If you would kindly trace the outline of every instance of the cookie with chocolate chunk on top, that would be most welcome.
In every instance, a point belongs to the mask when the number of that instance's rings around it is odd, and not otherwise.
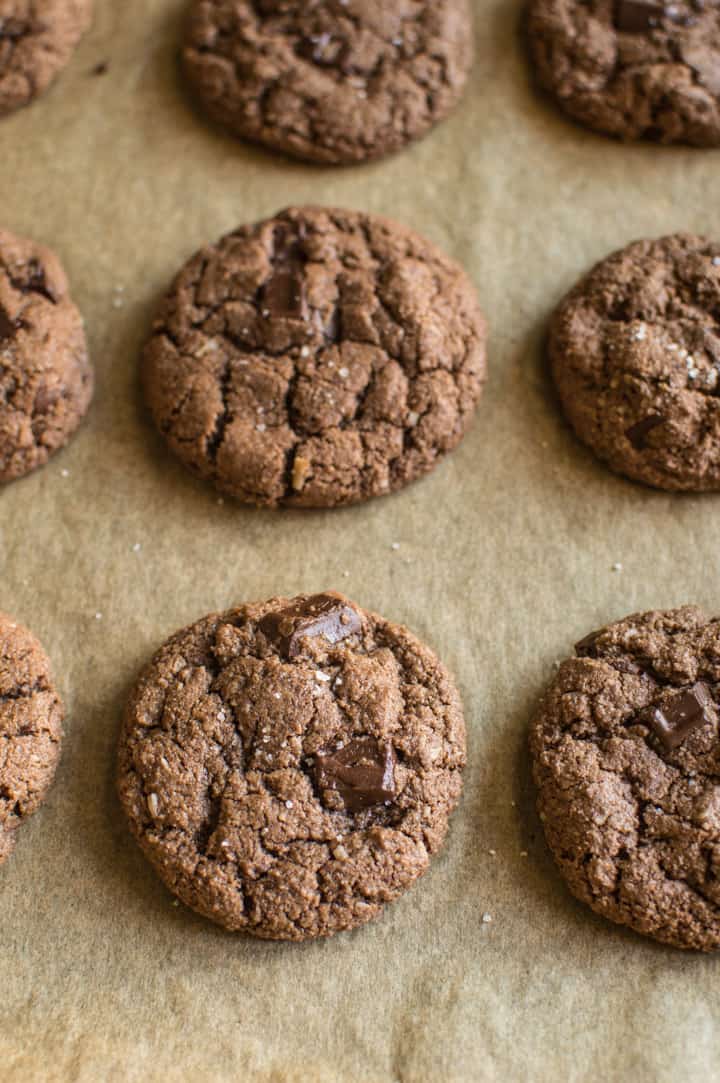
[[[82,317],[70,296],[67,277],[56,255],[46,247],[0,229],[0,482],[14,480],[38,468],[67,443],[80,425],[92,398],[94,379],[88,356]]]
[[[93,9],[92,0],[0,0],[0,116],[7,114],[29,103],[44,91],[69,61],[78,42],[90,25]]]
[[[432,651],[407,630],[363,609],[337,593],[328,593],[251,604],[205,618],[172,636],[143,672],[127,706],[119,750],[119,793],[134,836],[166,885],[186,904],[224,927],[271,939],[304,940],[354,928],[374,918],[424,873],[446,837],[449,818],[460,796],[465,758],[465,726],[461,703],[452,678]]]
[[[0,866],[14,850],[17,828],[42,805],[53,780],[60,756],[64,708],[55,688],[48,659],[41,645],[28,630],[5,614],[0,613]]]
[[[554,381],[566,416],[578,437],[617,473],[664,490],[708,491],[720,489],[720,336],[716,317],[720,304],[720,243],[690,234],[679,234],[633,243],[598,263],[563,299],[551,320],[548,349]]]
[[[473,287],[464,271],[426,240],[395,222],[361,212],[307,207],[285,211],[257,225],[243,227],[197,253],[178,274],[155,324],[142,364],[145,395],[157,425],[173,452],[195,473],[243,503],[268,506],[330,507],[354,503],[394,491],[427,473],[459,443],[470,424],[485,380],[485,325]]]
[[[550,92],[568,115],[587,127],[624,140],[644,139],[667,144],[681,143],[702,147],[720,147],[720,4],[715,0],[675,0],[671,3],[652,0],[530,0],[527,25],[532,56],[541,85]]]
[[[345,165],[381,157],[422,136],[452,110],[464,89],[473,57],[472,17],[468,0],[357,0],[194,0],[190,6],[182,61],[190,86],[211,117],[237,135],[305,160]]]
[[[562,663],[544,698],[531,729],[530,742],[539,809],[549,847],[572,893],[602,916],[678,948],[710,951],[720,949],[720,618],[709,617],[696,606],[634,614],[585,637],[575,647],[575,657]]]

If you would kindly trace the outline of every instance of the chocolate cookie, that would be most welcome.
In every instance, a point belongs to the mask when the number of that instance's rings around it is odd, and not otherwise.
[[[26,474],[44,464],[53,453],[64,446],[80,424],[92,398],[93,374],[88,358],[82,317],[71,300],[66,275],[56,255],[47,248],[0,230],[0,481],[8,481]]]
[[[588,636],[575,646],[576,657],[563,662],[544,699],[530,735],[540,815],[550,849],[572,892],[601,915],[674,946],[709,951],[720,947],[720,741],[717,707],[720,701],[720,618],[708,618],[699,608],[689,607],[636,614]]]
[[[27,104],[44,91],[69,60],[77,43],[90,24],[92,13],[92,0],[0,0],[0,116],[13,111]]]
[[[301,158],[328,163],[350,163],[380,157],[421,136],[448,113],[461,96],[473,58],[472,23],[468,0],[398,0],[390,5],[377,0],[194,0],[191,6],[183,58],[187,77],[212,118],[239,135]]]
[[[700,146],[720,146],[720,4],[715,0],[679,0],[670,4],[645,0],[531,0],[528,24],[531,50],[541,84],[554,95],[565,112],[585,126],[625,140],[643,139]]]
[[[549,351],[556,386],[565,412],[577,435],[616,472],[666,490],[720,490],[720,335],[716,318],[720,301],[720,245],[691,235],[674,235],[657,240],[636,242],[599,263],[563,300],[551,321]]]
[[[64,709],[53,684],[49,662],[41,646],[31,633],[0,612],[0,865],[14,849],[15,834],[22,821],[36,811],[44,799],[53,779],[60,754]]]
[[[243,227],[195,255],[177,276],[144,354],[143,377],[147,401],[172,450],[197,474],[241,501],[258,505],[332,506],[352,503],[397,489],[431,470],[441,456],[456,446],[471,421],[485,375],[485,327],[471,283],[462,270],[423,238],[388,220],[352,211],[306,208],[290,209],[259,225]]]
[[[248,605],[208,617],[171,637],[144,671],[127,707],[119,753],[119,793],[134,835],[166,885],[189,906],[227,928],[273,939],[302,940],[353,928],[377,916],[385,904],[401,895],[426,869],[445,838],[450,814],[459,799],[465,755],[465,728],[461,704],[452,680],[435,655],[406,629],[365,612],[338,594],[327,593]]]

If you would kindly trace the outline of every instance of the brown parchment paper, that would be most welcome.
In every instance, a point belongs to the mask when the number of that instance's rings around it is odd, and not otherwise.
[[[386,162],[345,170],[310,168],[235,142],[206,124],[182,92],[175,59],[185,0],[97,0],[95,26],[50,94],[0,124],[0,218],[6,227],[54,245],[66,264],[87,327],[98,378],[95,404],[79,436],[46,469],[0,491],[0,606],[33,628],[50,652],[68,711],[63,761],[49,802],[20,834],[16,854],[0,871],[0,1080],[19,1081],[258,1080],[269,1083],[421,1083],[499,1080],[707,1080],[720,1062],[720,960],[675,952],[604,923],[571,899],[551,865],[536,818],[525,749],[527,723],[553,665],[583,633],[634,610],[697,601],[720,611],[720,499],[663,495],[613,477],[576,443],[558,416],[541,361],[542,329],[551,306],[590,263],[631,239],[683,228],[720,235],[719,153],[617,145],[570,125],[532,90],[517,29],[521,5],[513,0],[476,0],[477,63],[467,96],[455,115],[420,144]],[[378,922],[350,935],[298,947],[227,935],[173,902],[128,836],[113,789],[115,744],[124,698],[141,665],[169,633],[205,613],[241,600],[334,587],[413,629],[433,645],[457,676],[468,714],[469,754],[465,793],[446,847],[425,878]],[[490,380],[474,428],[460,449],[430,477],[393,497],[341,512],[271,514],[233,506],[190,477],[167,453],[144,413],[137,386],[137,356],[159,297],[180,264],[201,244],[238,225],[304,200],[387,213],[425,233],[468,267],[490,321]],[[89,74],[103,60],[108,74]]]

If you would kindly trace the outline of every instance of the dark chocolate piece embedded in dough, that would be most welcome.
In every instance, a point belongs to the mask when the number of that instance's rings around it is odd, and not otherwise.
[[[650,2],[650,0],[617,0],[616,9],[615,24],[620,31],[632,33],[641,33],[658,26],[665,14],[665,5],[661,3]]]
[[[648,714],[649,723],[652,729],[668,750],[677,748],[695,730],[711,721],[711,703],[708,689],[701,681],[689,689],[678,692],[668,701],[650,710]]]
[[[304,640],[320,636],[332,645],[361,631],[362,623],[358,611],[340,594],[329,592],[306,598],[286,608],[268,613],[257,626],[278,648],[283,655],[291,659],[301,654]]]
[[[316,777],[319,790],[337,792],[349,813],[393,800],[396,792],[394,778],[395,758],[391,742],[382,744],[372,737],[357,738],[341,748],[316,754]]]
[[[170,638],[142,674],[128,704],[120,743],[118,781],[122,804],[141,847],[168,887],[190,906],[225,927],[273,939],[303,940],[353,928],[375,917],[421,876],[442,844],[461,790],[466,730],[455,683],[433,653],[404,628],[362,610],[337,594],[325,594],[275,599],[207,617]],[[353,635],[316,634],[300,636],[303,650],[289,656],[286,650],[303,615],[321,608],[329,600],[334,619],[342,604],[357,623]],[[284,614],[287,623],[278,640],[272,638]]]

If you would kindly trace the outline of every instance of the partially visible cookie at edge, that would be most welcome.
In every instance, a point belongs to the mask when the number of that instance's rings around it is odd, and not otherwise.
[[[573,893],[600,915],[675,947],[712,952],[720,946],[720,740],[718,717],[720,701],[720,621],[691,606],[678,609],[634,614],[585,637],[576,646],[576,656],[563,662],[545,695],[531,729],[530,742],[540,817],[555,861]]]
[[[119,747],[118,789],[132,832],[165,884],[187,905],[226,928],[270,939],[306,940],[354,928],[374,918],[424,873],[445,839],[450,815],[460,797],[465,756],[465,726],[460,698],[450,675],[431,650],[405,628],[365,611],[337,593],[327,593],[246,605],[207,617],[172,636],[142,673],[127,706]]]
[[[60,70],[66,66],[78,42],[90,25],[93,12],[93,0],[0,0],[0,116],[14,111],[28,104],[47,89]]]
[[[14,480],[38,468],[70,440],[88,409],[93,393],[94,378],[87,352],[83,320],[70,296],[67,278],[58,258],[50,249],[0,229],[0,482]]]
[[[571,291],[557,308],[550,325],[549,354],[554,379],[565,414],[579,438],[616,472],[661,489],[699,491],[720,489],[720,334],[716,317],[720,306],[720,243],[686,233],[632,243],[598,263]]]
[[[468,0],[398,0],[390,5],[379,0],[321,0],[312,4],[299,0],[194,0],[190,6],[183,55],[186,76],[209,115],[237,135],[307,160],[337,164],[356,162],[383,156],[419,137],[448,114],[462,94],[473,58],[472,19]]]
[[[587,127],[624,140],[644,139],[667,144],[682,143],[702,147],[720,147],[720,7],[715,0],[679,0],[670,4],[653,0],[532,0],[528,7],[527,28],[531,53],[540,83],[549,91],[568,115]]]
[[[31,633],[7,615],[0,613],[0,865],[9,857],[14,847],[18,828],[42,803],[53,780],[60,755],[64,709],[54,685],[48,659],[41,645]]]
[[[290,209],[256,225],[242,227],[196,254],[178,274],[153,328],[142,362],[145,396],[157,425],[175,454],[197,474],[244,503],[269,506],[329,507],[354,503],[395,490],[429,472],[459,442],[472,420],[485,378],[485,325],[473,287],[464,271],[424,238],[390,220],[354,211],[309,207]]]

